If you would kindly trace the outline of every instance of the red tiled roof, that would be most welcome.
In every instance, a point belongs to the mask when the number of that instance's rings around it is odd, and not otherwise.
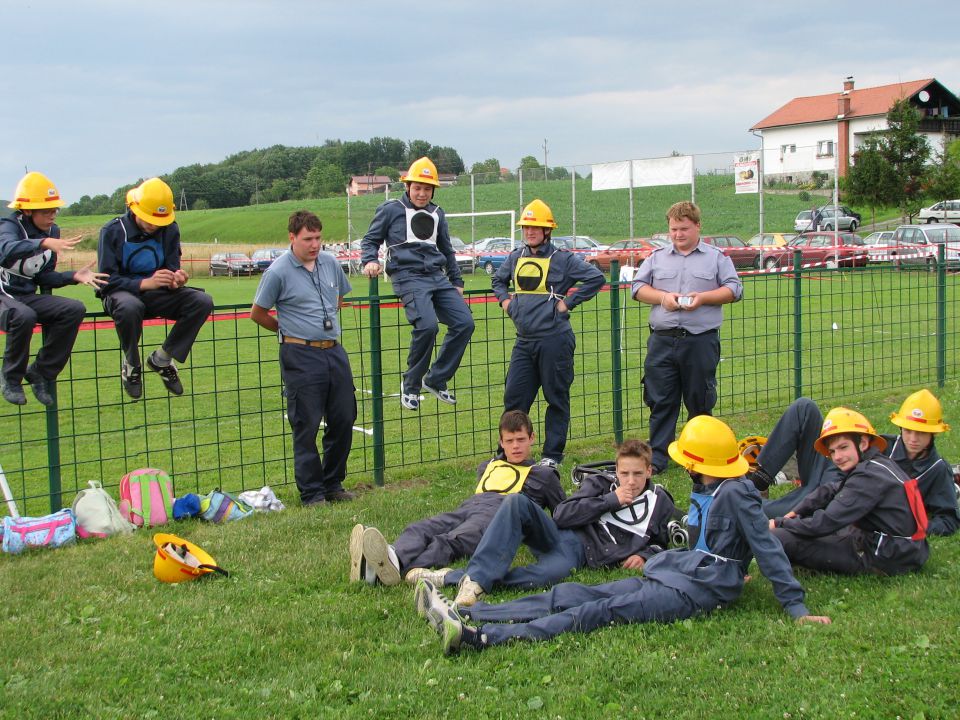
[[[351,181],[360,184],[389,184],[391,181],[388,176],[372,176],[367,175],[363,176],[352,176]]]
[[[838,100],[842,93],[838,92],[823,95],[795,98],[754,125],[751,129],[760,129],[836,120],[838,113]],[[861,89],[854,89],[849,92],[851,109],[846,118],[885,115],[897,99],[910,97],[936,81],[932,78]]]

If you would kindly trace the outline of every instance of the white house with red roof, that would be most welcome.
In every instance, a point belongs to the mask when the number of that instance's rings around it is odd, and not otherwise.
[[[847,78],[841,92],[793,99],[753,126],[751,130],[759,132],[762,137],[764,176],[775,176],[791,182],[807,179],[816,170],[832,175],[836,166],[844,177],[857,149],[867,136],[887,128],[886,115],[896,100],[907,98],[920,114],[920,131],[928,136],[931,148],[936,151],[960,136],[960,99],[935,79],[926,79],[855,90],[853,78]]]

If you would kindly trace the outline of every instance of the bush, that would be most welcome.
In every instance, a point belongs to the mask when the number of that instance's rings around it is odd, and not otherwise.
[[[805,203],[811,201],[811,195],[807,190],[803,190],[798,194],[798,198],[800,201]]]

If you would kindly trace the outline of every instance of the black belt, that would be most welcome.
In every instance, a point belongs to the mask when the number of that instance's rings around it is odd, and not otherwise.
[[[658,335],[677,338],[689,336],[701,336],[711,334],[715,334],[719,331],[715,329],[708,330],[700,333],[693,333],[682,327],[670,328],[658,329],[650,328],[653,333]]]

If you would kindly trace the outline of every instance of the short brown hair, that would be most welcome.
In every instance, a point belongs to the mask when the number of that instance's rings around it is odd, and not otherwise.
[[[501,435],[505,432],[514,432],[525,431],[528,435],[532,436],[534,431],[532,422],[529,417],[524,411],[518,410],[511,410],[503,413],[500,419],[499,426],[499,432]]]
[[[318,216],[307,210],[298,210],[291,215],[288,221],[288,232],[295,236],[297,235],[305,228],[311,231],[322,231],[322,224]]]
[[[620,444],[617,448],[616,457],[618,461],[622,457],[631,457],[638,458],[644,461],[648,466],[652,464],[652,450],[649,444],[641,440],[629,439]]]
[[[666,220],[680,220],[685,218],[697,225],[701,225],[701,212],[698,206],[692,202],[686,201],[682,201],[673,204],[667,211],[666,216]]]

